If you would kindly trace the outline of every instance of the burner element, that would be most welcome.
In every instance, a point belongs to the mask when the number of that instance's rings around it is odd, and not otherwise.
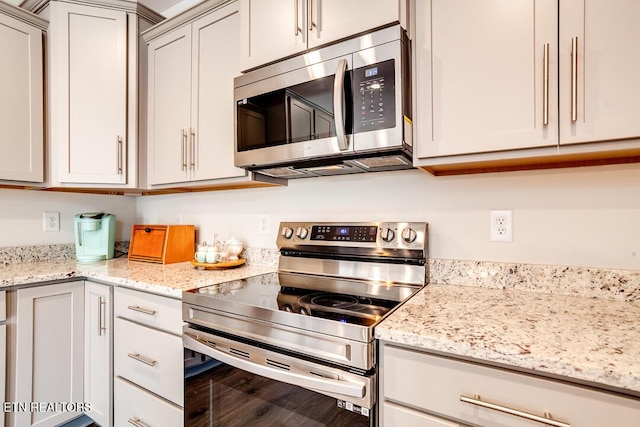
[[[311,304],[325,307],[329,307],[346,310],[351,308],[359,303],[359,299],[353,296],[335,294],[322,294],[318,295],[312,295],[301,298],[301,303],[306,302],[308,299]],[[370,299],[366,304],[371,304]]]

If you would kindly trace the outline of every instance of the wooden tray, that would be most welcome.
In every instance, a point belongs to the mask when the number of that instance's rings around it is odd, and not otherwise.
[[[237,267],[242,265],[247,261],[242,258],[236,260],[214,263],[201,263],[194,259],[190,261],[195,267],[203,269],[225,269]]]

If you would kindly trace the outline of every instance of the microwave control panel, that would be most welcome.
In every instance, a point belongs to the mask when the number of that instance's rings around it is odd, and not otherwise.
[[[395,77],[394,60],[389,60],[356,69],[352,72],[354,88],[354,133],[373,131],[395,127],[396,108],[395,103]]]

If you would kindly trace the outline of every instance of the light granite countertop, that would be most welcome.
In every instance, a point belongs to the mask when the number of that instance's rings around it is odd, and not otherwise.
[[[276,267],[256,265],[243,265],[239,267],[227,269],[204,270],[195,268],[190,262],[177,263],[164,265],[137,261],[130,261],[124,257],[93,263],[80,263],[73,260],[45,261],[0,265],[0,289],[11,287],[66,279],[83,277],[109,283],[118,286],[123,286],[181,299],[182,291],[216,284],[275,271]]]
[[[612,389],[640,396],[640,301],[623,301],[552,294],[510,289],[501,289],[454,285],[429,284],[378,326],[375,332],[376,338],[434,352],[533,371],[541,374],[595,384],[603,388]]]

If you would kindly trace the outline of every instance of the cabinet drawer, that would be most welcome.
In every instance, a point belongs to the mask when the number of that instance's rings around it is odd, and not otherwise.
[[[178,335],[182,335],[182,323],[181,300],[123,288],[114,288],[114,313],[115,317],[125,318],[155,328],[164,330]]]
[[[6,291],[0,291],[0,322],[2,322],[6,320]]]
[[[441,415],[476,425],[486,426],[539,427],[540,423],[485,407],[461,401],[461,396],[473,398],[478,396],[483,401],[542,417],[548,412],[554,420],[575,426],[601,426],[605,425],[628,426],[637,426],[637,421],[640,417],[640,400],[580,386],[490,367],[431,355],[416,351],[407,350],[390,346],[384,346],[382,367],[383,383],[382,395],[385,400],[422,409],[436,415]]]
[[[123,377],[128,380],[183,407],[184,374],[183,346],[181,337],[155,330],[118,318],[114,322],[114,375]]]
[[[383,404],[383,414],[382,426],[409,426],[432,427],[464,427],[463,425],[426,414],[424,413],[387,402]]]
[[[129,427],[136,425],[154,427],[174,426],[179,427],[183,425],[183,413],[181,409],[162,399],[120,378],[114,379],[114,427]],[[134,424],[137,419],[138,424]]]

